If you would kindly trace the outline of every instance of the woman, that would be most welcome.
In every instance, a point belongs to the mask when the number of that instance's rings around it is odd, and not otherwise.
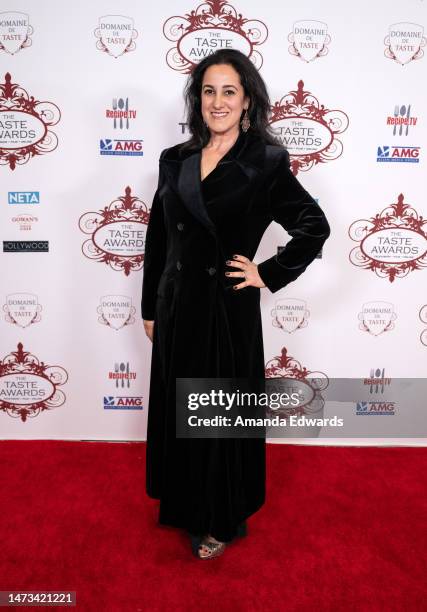
[[[175,404],[175,378],[253,377],[258,380],[265,377],[259,290],[266,287],[274,293],[298,277],[317,255],[331,230],[322,210],[290,172],[288,152],[274,139],[268,127],[269,100],[264,82],[251,61],[238,50],[220,50],[201,61],[189,77],[185,94],[191,140],[162,151],[159,163],[159,183],[153,202],[147,231],[142,298],[142,316],[147,335],[153,342],[147,436],[147,494],[160,500],[159,523],[185,529],[200,542],[197,553],[202,560],[218,556],[235,537],[246,533],[245,520],[263,505],[265,498],[265,439],[185,439],[176,437]],[[257,265],[252,261],[265,230],[273,220],[282,225],[292,237],[282,252]]]

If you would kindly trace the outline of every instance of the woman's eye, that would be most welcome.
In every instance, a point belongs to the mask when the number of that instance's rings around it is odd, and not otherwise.
[[[205,89],[204,92],[204,94],[209,94],[213,93],[213,90],[211,89]],[[226,90],[224,93],[228,95],[229,94],[235,95],[234,94],[234,90]]]

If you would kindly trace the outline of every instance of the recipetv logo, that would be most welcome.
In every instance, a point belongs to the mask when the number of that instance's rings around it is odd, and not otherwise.
[[[418,117],[411,115],[411,104],[407,105],[400,105],[398,104],[394,106],[393,115],[389,114],[386,119],[386,123],[388,126],[392,126],[392,133],[393,137],[402,136],[408,136],[409,128],[417,125]]]
[[[420,147],[418,146],[394,146],[385,145],[377,147],[377,162],[392,162],[415,163],[419,163]]]

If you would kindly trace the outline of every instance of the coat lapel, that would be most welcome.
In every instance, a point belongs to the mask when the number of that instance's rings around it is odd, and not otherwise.
[[[189,212],[212,234],[216,235],[216,227],[209,215],[203,198],[200,172],[201,150],[191,150],[184,153],[180,151],[180,144],[165,151],[161,158],[168,182],[179,196]],[[260,138],[254,135],[241,133],[237,141],[226,155],[220,160],[219,164],[232,163],[237,163],[248,180],[248,186],[252,188],[252,184],[261,174],[263,169],[265,156],[265,145]]]
[[[209,217],[203,198],[201,187],[200,166],[201,153],[199,151],[189,156],[182,162],[178,182],[178,190],[181,197],[189,212],[195,216],[211,233],[215,234],[216,230],[215,225]]]

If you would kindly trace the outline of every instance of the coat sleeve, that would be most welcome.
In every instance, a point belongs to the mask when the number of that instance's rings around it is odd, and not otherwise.
[[[161,163],[159,165],[159,172],[158,185],[153,198],[146,235],[143,281],[142,288],[141,313],[143,320],[154,320],[158,284],[165,265],[166,255],[166,229],[163,210],[163,204],[160,194],[163,182],[162,169]],[[166,148],[161,154],[160,158],[165,154]]]
[[[279,160],[270,189],[270,210],[273,220],[280,224],[292,238],[280,253],[264,261],[258,265],[258,272],[265,285],[274,293],[298,278],[315,258],[320,251],[322,246],[330,234],[330,226],[321,208],[297,180],[290,170],[288,153],[285,149],[283,155]]]

